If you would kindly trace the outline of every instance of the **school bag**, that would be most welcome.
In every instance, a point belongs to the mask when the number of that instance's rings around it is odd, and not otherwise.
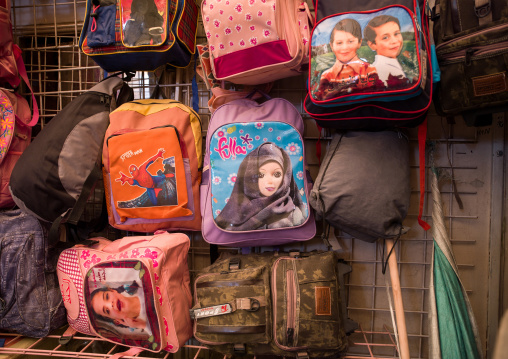
[[[436,96],[434,97],[437,111],[444,116],[462,115],[467,125],[474,125],[479,126],[490,125],[493,113],[506,111],[508,100],[507,62],[508,46],[506,35],[508,28],[508,4],[504,1],[495,0],[471,2],[458,0],[454,1],[436,1],[432,17],[437,59],[442,70],[441,79]]]
[[[215,263],[199,272],[194,282],[194,305],[191,311],[194,322],[194,336],[200,343],[221,354],[250,357],[254,356],[275,355],[282,357],[311,358],[337,357],[345,354],[348,347],[347,335],[356,329],[357,324],[348,318],[345,297],[344,274],[351,272],[351,267],[339,261],[336,252],[291,253],[268,252],[260,254],[236,255],[219,258]]]
[[[14,204],[8,186],[13,168],[19,157],[31,141],[31,129],[38,121],[39,116],[37,103],[32,91],[21,54],[21,50],[13,41],[12,27],[10,15],[10,1],[0,1],[0,121],[1,125],[0,138],[0,208],[12,208]],[[18,93],[22,79],[32,94],[33,116],[27,100]]]
[[[308,63],[309,36],[312,25],[310,12],[305,1],[292,0],[203,0],[201,4],[201,10],[204,28],[210,52],[210,61],[214,75],[217,80],[250,85],[267,83],[282,78],[299,75],[305,70]]]
[[[87,0],[85,17],[79,42],[79,46],[83,53],[91,58],[106,71],[153,71],[159,67],[166,64],[177,67],[186,67],[194,54],[197,30],[198,8],[193,0]]]
[[[16,93],[9,90],[0,88],[0,123],[2,129],[0,135],[0,208],[10,208],[15,206],[14,201],[9,190],[9,185],[12,171],[16,163],[20,156],[30,143],[31,139],[31,128],[38,122],[38,116],[33,118],[28,103],[25,98]]]
[[[36,218],[23,212],[19,209],[0,211],[0,230],[1,236],[0,269],[1,278],[0,285],[0,330],[18,333],[24,336],[41,338],[46,336],[53,330],[66,324],[66,314],[59,288],[56,266],[61,249],[48,241],[47,230]]]
[[[319,126],[339,129],[362,130],[380,130],[396,127],[415,127],[424,121],[432,98],[432,71],[427,17],[423,15],[418,1],[410,0],[380,1],[330,1],[323,0],[315,2],[315,25],[312,32],[307,95],[305,101],[305,111],[314,118]],[[342,43],[354,45],[344,50]],[[349,37],[347,41],[341,37]]]
[[[378,132],[362,131],[340,131],[334,134],[323,159],[310,196],[310,203],[316,213],[317,220],[323,220],[323,228],[326,228],[325,222],[361,240],[373,242],[381,238],[396,238],[407,231],[402,224],[408,212],[411,194],[409,156],[409,142],[406,134],[400,130],[387,130]]]
[[[52,223],[50,234],[51,242],[57,236],[60,222],[72,226],[77,226],[84,211],[88,199],[101,177],[101,148],[109,121],[109,112],[122,102],[132,99],[132,89],[119,77],[111,76],[75,98],[54,116],[23,153],[13,169],[9,188],[15,202],[18,207],[44,221]]]
[[[61,339],[69,339],[76,331],[84,334],[95,335],[114,343],[130,347],[127,352],[115,355],[134,355],[144,350],[155,352],[168,351],[174,354],[193,335],[189,311],[191,304],[190,279],[187,261],[187,256],[190,244],[189,238],[185,234],[159,231],[152,235],[126,237],[112,241],[102,238],[94,238],[98,243],[88,246],[78,245],[63,251],[58,259],[57,274],[70,328]]]
[[[308,240],[314,237],[316,230],[313,214],[308,203],[308,196],[312,183],[307,171],[303,138],[304,124],[300,114],[290,102],[281,98],[274,98],[260,104],[255,101],[246,98],[229,102],[219,107],[211,116],[206,138],[203,180],[201,186],[202,233],[205,241],[212,244],[243,247],[252,246],[274,245]]]
[[[124,104],[111,113],[110,122],[105,135],[103,148],[104,178],[109,221],[110,225],[118,229],[141,232],[153,232],[159,229],[200,231],[201,219],[199,203],[199,188],[202,170],[202,135],[199,115],[191,108],[175,100],[155,99],[146,99],[129,102]]]

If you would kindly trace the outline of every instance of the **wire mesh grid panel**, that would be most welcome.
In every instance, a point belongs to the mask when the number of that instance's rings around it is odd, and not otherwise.
[[[504,184],[491,178],[497,169],[493,152],[493,141],[501,137],[502,128],[496,123],[481,131],[466,127],[460,122],[451,124],[431,111],[428,121],[427,178],[432,175],[431,168],[438,168],[447,229],[451,238],[461,277],[473,306],[485,352],[492,339],[488,329],[488,315],[495,315],[496,298],[489,297],[496,274],[489,274],[489,249],[493,240],[491,225],[502,214],[493,212],[493,202],[502,199],[493,197]],[[43,0],[14,0],[13,5],[14,33],[23,50],[29,77],[41,110],[41,120],[34,132],[34,136],[66,105],[75,97],[98,82],[105,74],[92,60],[81,53],[77,45],[85,11],[85,1]],[[350,318],[358,322],[361,327],[349,337],[348,358],[389,358],[398,357],[394,315],[389,276],[383,273],[386,254],[384,241],[368,244],[336,229],[335,234],[340,245],[339,254],[353,269],[346,282],[347,304]],[[411,201],[410,212],[403,224],[410,229],[397,243],[393,254],[397,259],[411,358],[429,358],[428,343],[428,298],[433,245],[432,233],[424,231],[417,223],[420,193],[417,130],[411,128]],[[330,140],[330,132],[319,132],[313,120],[306,115],[303,109],[306,76],[302,75],[277,81],[270,92],[271,97],[282,97],[293,103],[304,118],[306,155],[311,177],[316,178],[320,164],[315,147],[319,145],[324,149]],[[23,339],[12,335],[6,337],[10,343],[0,351],[0,355],[7,354],[93,358],[102,357],[112,349],[112,345],[97,339],[81,338],[71,347],[59,347],[57,342],[58,333],[43,340],[30,342],[30,350],[16,347]],[[167,96],[191,105],[191,82],[194,75],[193,64],[185,69],[166,69],[159,83]],[[210,264],[210,247],[199,233],[187,233],[191,239],[189,265],[192,277],[201,269]],[[135,98],[148,98],[155,87],[157,73],[137,73],[130,85],[135,89]],[[198,78],[199,111],[205,136],[211,114],[207,104],[210,94]],[[303,244],[279,247],[279,249],[298,249],[304,251],[326,248],[321,240],[322,224],[317,222],[317,237]],[[199,348],[197,341],[191,340],[187,348],[173,357],[208,357],[214,355]],[[425,188],[424,218],[432,225],[430,187],[427,180]],[[86,215],[90,216],[100,208],[100,195],[90,200]],[[109,228],[105,235],[111,239],[130,234]],[[198,28],[198,42],[206,42],[201,22]],[[219,247],[219,252],[232,249]]]

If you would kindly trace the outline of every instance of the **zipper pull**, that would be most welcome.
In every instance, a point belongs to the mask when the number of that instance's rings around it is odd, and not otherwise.
[[[100,98],[100,103],[103,104],[104,104],[108,106],[110,105],[110,96],[106,95],[101,95]]]
[[[287,345],[289,346],[293,345],[294,335],[294,328],[288,328],[287,331]]]
[[[474,53],[478,51],[478,49],[470,48],[466,50],[465,62],[467,66],[470,66],[471,64],[471,58],[474,54]]]

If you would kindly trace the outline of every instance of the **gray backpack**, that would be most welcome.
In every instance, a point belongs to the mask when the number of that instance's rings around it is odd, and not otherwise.
[[[18,210],[0,212],[0,330],[13,332],[30,337],[45,337],[53,330],[62,326],[67,323],[66,314],[59,287],[56,271],[56,266],[60,251],[59,249],[48,245],[47,232],[36,218]]]
[[[335,133],[329,146],[310,195],[310,204],[315,209],[317,219],[325,220],[332,226],[340,229],[358,239],[373,242],[380,238],[394,238],[405,232],[402,223],[408,213],[410,195],[409,140],[400,130],[378,132],[352,131]]]
[[[49,235],[51,242],[57,241],[60,223],[77,226],[80,221],[90,194],[102,178],[101,160],[102,156],[102,147],[106,130],[109,124],[109,115],[119,104],[132,99],[132,89],[120,78],[111,76],[75,98],[60,111],[36,137],[20,157],[13,170],[9,187],[14,201],[19,208],[43,221],[53,223]],[[93,225],[82,227],[88,231]],[[97,218],[97,223],[101,223],[101,218]]]

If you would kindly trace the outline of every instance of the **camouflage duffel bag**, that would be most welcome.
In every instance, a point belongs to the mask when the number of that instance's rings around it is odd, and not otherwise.
[[[211,349],[229,356],[257,356],[272,355],[289,357],[308,358],[338,357],[346,353],[347,347],[347,334],[355,330],[356,323],[348,319],[344,296],[344,274],[349,273],[351,268],[339,260],[335,252],[287,253],[270,252],[261,254],[238,255],[227,258],[222,257],[213,264],[199,273],[194,283],[194,306],[191,312],[194,322],[194,335],[197,340]]]

